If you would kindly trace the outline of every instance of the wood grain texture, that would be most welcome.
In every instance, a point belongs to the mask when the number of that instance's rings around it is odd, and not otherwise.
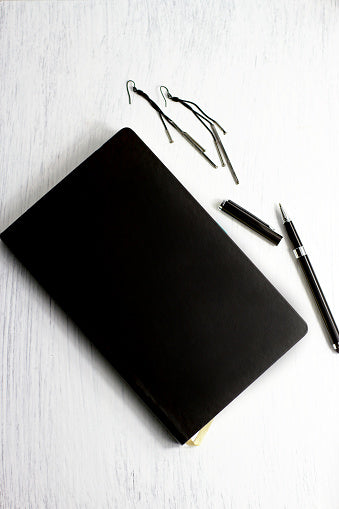
[[[0,249],[0,441],[0,507],[6,509],[47,508],[286,509],[339,509],[339,407],[338,403],[339,359],[331,351],[312,301],[285,241],[275,248],[216,209],[221,199],[232,198],[280,230],[276,204],[280,200],[295,220],[335,317],[339,320],[338,210],[339,110],[339,4],[333,0],[209,0],[131,0],[110,2],[0,2],[0,226],[2,230],[120,128],[131,126],[229,234],[308,322],[309,335],[218,416],[201,447],[190,449],[177,446],[122,380],[90,346],[75,327],[1,244]],[[129,107],[124,83],[130,78],[162,105],[158,86],[165,83],[173,94],[196,101],[229,130],[224,142],[241,182],[237,188],[226,169],[213,170],[174,132],[175,144],[169,144],[156,115],[142,99],[134,95]],[[179,104],[168,104],[167,112],[208,148],[209,155],[218,161],[208,135]]]

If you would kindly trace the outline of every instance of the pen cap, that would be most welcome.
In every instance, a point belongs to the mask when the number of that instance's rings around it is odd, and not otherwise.
[[[230,200],[225,200],[220,204],[219,209],[227,213],[235,218],[273,243],[277,246],[282,238],[282,236],[276,232],[266,223],[254,215],[250,212],[246,210],[239,205]]]

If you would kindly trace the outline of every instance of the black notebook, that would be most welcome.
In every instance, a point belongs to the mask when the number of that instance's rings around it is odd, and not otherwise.
[[[230,238],[131,129],[125,127],[66,177],[2,233],[1,238],[17,257],[147,404],[180,443],[184,443],[198,431],[299,340],[307,332],[307,325],[288,303]]]

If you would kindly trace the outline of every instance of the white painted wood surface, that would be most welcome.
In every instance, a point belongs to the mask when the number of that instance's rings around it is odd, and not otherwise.
[[[0,507],[6,509],[47,508],[294,509],[339,509],[339,359],[328,346],[321,323],[285,240],[275,248],[216,209],[221,199],[228,198],[241,203],[280,231],[276,205],[280,200],[295,220],[334,314],[339,321],[339,194],[339,3],[333,0],[170,0],[119,0],[110,2],[0,2],[0,226],[2,230],[121,127],[132,127],[277,287],[309,324],[309,335],[218,416],[201,447],[190,449],[177,446],[116,373],[91,349],[75,327],[9,253],[0,244],[0,332],[1,336],[0,463]],[[174,132],[175,144],[169,145],[156,115],[142,99],[134,95],[129,107],[124,83],[130,78],[162,105],[158,86],[165,83],[173,94],[196,101],[229,130],[224,140],[241,182],[237,188],[226,169],[213,170]],[[208,136],[180,105],[170,103],[167,112],[206,145],[210,156],[218,161]]]

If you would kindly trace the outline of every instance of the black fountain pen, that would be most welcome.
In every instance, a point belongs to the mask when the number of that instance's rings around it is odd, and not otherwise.
[[[281,205],[279,204],[281,211],[283,222],[290,240],[293,246],[293,250],[294,254],[301,266],[312,292],[330,336],[334,348],[339,354],[339,332],[336,324],[321,288],[305,250],[293,224],[293,222],[289,219]]]

